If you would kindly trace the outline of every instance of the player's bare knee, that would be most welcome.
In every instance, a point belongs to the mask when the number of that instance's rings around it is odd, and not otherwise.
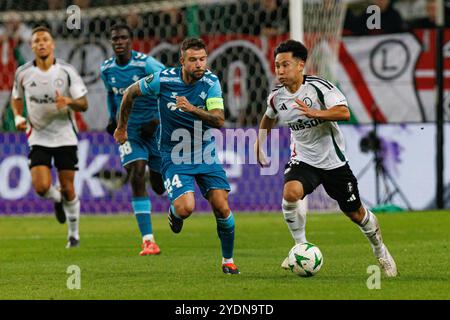
[[[288,202],[295,202],[301,199],[302,198],[302,194],[301,190],[296,189],[292,188],[289,188],[284,190],[283,195],[284,200],[285,200]]]
[[[363,220],[365,212],[364,214],[361,214],[361,212],[359,209],[358,211],[346,212],[345,213],[353,222],[358,224]]]
[[[139,192],[146,192],[145,175],[145,170],[141,170],[138,168],[134,168],[129,172],[130,182],[131,186],[134,192],[134,193]]]
[[[230,209],[228,204],[227,201],[225,201],[213,205],[213,210],[216,217],[221,218],[227,218],[230,212]]]
[[[144,176],[139,176],[138,174],[134,173],[133,172],[130,176],[130,182],[133,189],[137,189],[142,190],[140,189],[145,189],[145,181]]]
[[[75,197],[75,190],[73,184],[62,184],[61,187],[61,193],[64,199],[65,199],[68,201],[72,201]]]
[[[50,187],[50,184],[42,183],[36,183],[38,184],[34,184],[33,186],[36,192],[39,196],[44,197],[48,191]]]
[[[175,209],[177,214],[180,218],[185,219],[189,217],[192,214],[193,210],[193,209],[188,206],[186,207],[180,207]]]
[[[176,213],[180,218],[185,219],[187,218],[193,213],[194,209],[194,205],[189,203],[183,203],[185,204],[178,205],[174,205]]]

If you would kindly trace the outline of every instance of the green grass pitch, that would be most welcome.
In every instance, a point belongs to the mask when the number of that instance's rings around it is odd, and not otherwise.
[[[302,278],[280,268],[280,264],[294,243],[280,213],[235,214],[236,225],[235,260],[241,271],[239,276],[223,275],[220,267],[220,247],[213,215],[194,214],[187,220],[181,233],[176,235],[171,232],[165,215],[152,215],[156,239],[162,250],[161,256],[138,257],[141,241],[133,215],[83,216],[81,222],[81,248],[65,250],[66,225],[62,226],[51,216],[0,217],[0,299],[196,299],[364,299],[450,299],[450,211],[390,214],[378,214],[384,239],[397,263],[400,276],[394,279],[381,278],[381,289],[368,290],[366,283],[368,278],[367,267],[376,264],[368,242],[356,226],[342,214],[308,215],[307,236],[309,241],[320,247],[324,257],[324,263],[320,272],[312,278]],[[67,289],[67,267],[75,264],[81,268],[81,290]]]

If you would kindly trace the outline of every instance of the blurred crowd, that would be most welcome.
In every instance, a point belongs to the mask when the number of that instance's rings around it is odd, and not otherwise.
[[[20,16],[10,9],[18,11],[30,9],[37,10],[62,10],[73,4],[78,6],[81,10],[94,7],[130,3],[126,0],[49,0],[45,1],[5,0],[0,3],[0,11],[9,9],[7,17],[0,26],[0,43],[5,40],[7,36],[12,37],[18,42],[26,40],[30,33],[31,28],[37,25],[47,25],[56,35],[75,37],[80,35],[99,36],[114,22],[125,22],[131,26],[137,38],[152,37],[156,36],[162,38],[184,37],[189,34],[189,23],[193,22],[189,15],[189,8],[173,8],[156,12],[142,13],[137,9],[130,9],[120,17],[94,17],[82,16],[80,30],[70,30],[62,21],[55,19],[35,21],[25,24],[20,21]],[[289,30],[289,0],[250,0],[230,2],[211,2],[215,4],[196,8],[198,34],[225,34],[234,33],[271,36],[286,34]],[[413,0],[406,2],[402,0],[368,0],[359,2],[354,6],[350,5],[345,16],[344,27],[344,35],[363,35],[404,32],[416,28],[436,28],[436,0]],[[371,4],[379,6],[381,13],[381,29],[370,30],[366,24],[372,13],[367,13],[365,9]],[[395,8],[397,3],[407,3],[424,12],[415,19],[406,20],[400,10]],[[444,0],[446,7],[446,27],[450,26],[450,0]],[[143,1],[132,1],[134,3]]]
[[[350,6],[346,13],[344,24],[344,35],[370,35],[406,32],[414,29],[427,28],[436,28],[436,8],[437,0],[412,0],[404,3],[411,8],[417,8],[421,12],[417,15],[420,17],[413,19],[406,20],[401,11],[395,7],[396,2],[392,0],[371,0],[366,4],[375,5],[380,8],[380,20],[381,24],[380,29],[371,29],[367,27],[367,22],[373,11],[367,12],[367,5],[353,8]],[[445,8],[445,27],[450,27],[450,0],[444,0]],[[400,4],[402,2],[396,1]]]
[[[239,33],[270,36],[280,34],[284,34],[289,31],[288,12],[288,0],[251,0],[247,1],[226,2],[220,3],[211,2],[215,5],[192,8],[197,12],[198,28],[197,32],[201,34],[207,33],[211,34],[218,33],[222,34]],[[189,23],[194,22],[189,17],[189,7],[165,9],[155,12],[142,13],[137,9],[131,9],[119,17],[91,17],[81,14],[81,30],[71,30],[61,21],[57,19],[37,20],[28,23],[28,29],[32,28],[37,25],[44,25],[51,29],[54,33],[64,37],[68,36],[72,37],[81,35],[96,36],[102,36],[111,24],[120,22],[128,24],[133,28],[135,38],[152,37],[157,36],[161,38],[184,37],[189,33]],[[33,10],[62,10],[71,5],[77,5],[81,10],[94,7],[129,3],[131,1],[109,0],[61,0],[31,1],[15,0],[14,2],[7,0],[0,4],[0,12],[9,8],[6,23],[17,18],[15,12],[29,9],[33,4]],[[135,3],[144,1],[132,1]]]

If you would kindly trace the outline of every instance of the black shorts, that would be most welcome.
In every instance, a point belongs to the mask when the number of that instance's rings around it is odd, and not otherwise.
[[[30,146],[29,159],[29,165],[30,169],[35,166],[43,165],[52,168],[52,159],[57,170],[78,170],[78,165],[77,146],[65,146],[52,148],[36,145]]]
[[[292,160],[286,164],[284,175],[284,183],[295,180],[300,181],[303,186],[305,196],[312,193],[321,183],[329,196],[337,201],[341,210],[346,213],[356,211],[360,208],[361,204],[359,193],[357,180],[347,163],[343,166],[335,169],[327,170],[316,168],[305,163]]]

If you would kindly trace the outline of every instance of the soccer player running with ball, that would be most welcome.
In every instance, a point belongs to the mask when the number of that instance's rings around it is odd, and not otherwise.
[[[282,209],[285,220],[296,243],[306,242],[305,232],[306,212],[301,209],[300,201],[322,183],[329,196],[337,201],[342,211],[358,226],[369,241],[380,266],[388,277],[394,277],[398,274],[395,262],[382,240],[381,232],[376,216],[361,204],[356,179],[349,166],[348,161],[344,154],[344,139],[336,121],[349,121],[350,114],[345,96],[331,83],[319,77],[303,75],[303,71],[308,55],[307,48],[301,43],[293,40],[289,40],[280,44],[275,50],[275,73],[281,85],[270,94],[267,100],[267,110],[261,121],[255,148],[259,164],[263,166],[267,166],[267,160],[261,147],[277,120],[282,125],[289,126],[291,131],[291,158],[285,167]],[[282,268],[288,268],[287,257],[282,264]]]
[[[165,180],[165,186],[171,201],[169,212],[169,223],[173,233],[180,233],[184,220],[191,215],[195,207],[194,188],[194,181],[196,181],[203,195],[209,202],[216,217],[218,235],[221,242],[222,254],[222,271],[226,274],[240,274],[233,260],[235,224],[233,215],[228,205],[228,194],[230,187],[225,173],[216,156],[214,139],[208,129],[222,127],[224,123],[224,110],[221,86],[218,77],[207,69],[207,56],[206,47],[202,39],[190,38],[183,41],[181,48],[180,67],[167,69],[148,76],[128,88],[123,97],[118,125],[114,135],[117,142],[121,144],[127,140],[127,125],[133,102],[139,96],[153,95],[158,96],[161,126],[160,148],[162,160],[161,171]]]
[[[160,249],[154,239],[151,217],[151,202],[146,189],[145,172],[148,165],[150,174],[150,182],[153,190],[160,196],[165,191],[162,177],[160,173],[161,159],[158,147],[159,131],[159,114],[156,97],[145,96],[137,98],[134,102],[134,107],[129,119],[129,125],[127,129],[128,139],[119,148],[121,163],[126,170],[131,184],[132,194],[132,206],[142,237],[142,249],[140,256],[160,254]],[[110,37],[112,48],[114,52],[114,56],[104,62],[101,68],[101,77],[107,90],[107,102],[109,114],[109,122],[106,129],[112,136],[117,125],[117,119],[119,115],[119,108],[125,91],[127,87],[150,74],[164,69],[164,65],[153,58],[142,53],[132,50],[131,45],[131,30],[126,24],[119,24],[111,27]]]
[[[74,111],[85,112],[88,107],[86,96],[88,90],[74,67],[54,57],[55,44],[50,30],[44,27],[36,27],[32,32],[31,47],[36,59],[17,68],[12,95],[12,105],[17,130],[26,132],[30,149],[29,160],[33,188],[42,198],[54,200],[56,218],[60,223],[64,223],[68,217],[68,239],[67,248],[78,247],[80,242],[79,231],[80,202],[75,192],[74,183],[75,172],[78,168],[77,146],[78,142],[76,124],[74,120]],[[60,188],[53,186],[51,173],[52,159],[57,170]],[[28,119],[22,117],[25,99],[28,112]]]

